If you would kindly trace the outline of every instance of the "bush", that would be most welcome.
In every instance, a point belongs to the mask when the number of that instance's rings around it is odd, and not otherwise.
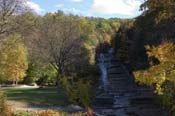
[[[38,113],[34,113],[30,116],[61,116],[61,114],[55,111],[51,110],[45,110],[47,111],[43,111]]]
[[[37,112],[31,111],[17,111],[12,115],[10,116],[86,116],[86,114],[84,113],[78,112],[80,113],[69,114],[65,112],[60,112],[52,110],[46,110],[44,111]]]
[[[35,112],[30,111],[26,111],[21,110],[13,112],[13,115],[11,116],[30,116]]]
[[[76,104],[80,104],[86,107],[90,105],[91,104],[92,96],[91,87],[90,83],[82,80],[81,79],[77,81],[69,81],[68,79],[64,78],[61,80],[62,84],[62,85],[65,91],[69,101]]]
[[[6,96],[4,92],[0,92],[0,112],[1,116],[11,116],[12,114],[12,108],[7,104],[6,100]]]

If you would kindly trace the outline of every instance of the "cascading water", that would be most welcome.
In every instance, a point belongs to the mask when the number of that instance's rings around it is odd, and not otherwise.
[[[99,63],[99,67],[101,71],[101,74],[102,86],[105,92],[107,90],[108,82],[107,74],[107,70],[105,64],[105,59],[104,54],[100,54],[99,60],[100,62]]]
[[[114,57],[114,51],[113,49],[109,49],[107,53],[102,53],[97,55],[98,65],[101,72],[101,84],[97,90],[95,100],[94,98],[93,106],[95,110],[99,115],[100,116],[129,116],[130,114],[134,116],[158,116],[156,115],[162,116],[166,116],[166,114],[164,114],[164,111],[160,105],[160,107],[152,101],[155,97],[154,92],[150,88],[138,85],[132,79],[133,77],[129,73],[125,66],[124,67],[123,63],[118,60]]]
[[[107,73],[107,65],[110,65],[104,62],[109,61],[113,58],[113,50],[114,52],[113,48],[112,48],[107,51],[109,52],[105,54],[103,53],[100,54],[98,59],[99,63],[99,65],[98,63],[101,73],[101,77],[102,83],[101,87],[102,86],[104,91],[107,91],[109,84]]]

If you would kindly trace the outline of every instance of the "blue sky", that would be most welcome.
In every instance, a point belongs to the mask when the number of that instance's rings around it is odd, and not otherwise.
[[[27,0],[27,5],[35,12],[40,15],[43,15],[48,12],[56,12],[57,10],[61,10],[65,12],[66,13],[70,13],[83,16],[90,16],[108,18],[116,17],[121,18],[132,18],[137,16],[141,14],[140,10],[139,12],[139,7],[143,0]]]

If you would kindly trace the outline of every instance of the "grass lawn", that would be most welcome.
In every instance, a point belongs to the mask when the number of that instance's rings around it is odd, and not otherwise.
[[[60,89],[58,93],[57,88],[49,87],[45,88],[13,88],[3,89],[7,94],[7,98],[10,104],[22,107],[29,106],[50,107],[48,106],[64,106],[68,104],[68,101],[67,103],[65,95],[63,91],[63,90]]]

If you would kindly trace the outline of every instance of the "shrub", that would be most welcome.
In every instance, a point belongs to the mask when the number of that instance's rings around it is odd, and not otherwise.
[[[0,91],[0,112],[1,116],[11,116],[12,114],[12,108],[8,105],[6,101],[6,97],[5,93]]]
[[[34,113],[30,116],[61,116],[58,112],[51,110],[45,110],[47,111],[43,111],[36,113]]]
[[[86,82],[82,80],[74,81],[69,81],[68,79],[64,78],[62,80],[62,85],[65,91],[69,101],[76,104],[80,104],[86,107],[90,105],[91,103],[92,94],[91,90],[91,86],[89,82]]]
[[[10,116],[86,116],[86,114],[85,113],[77,112],[79,113],[69,114],[65,112],[60,112],[52,110],[45,110],[43,111],[36,112],[32,111],[17,111],[12,115]]]

